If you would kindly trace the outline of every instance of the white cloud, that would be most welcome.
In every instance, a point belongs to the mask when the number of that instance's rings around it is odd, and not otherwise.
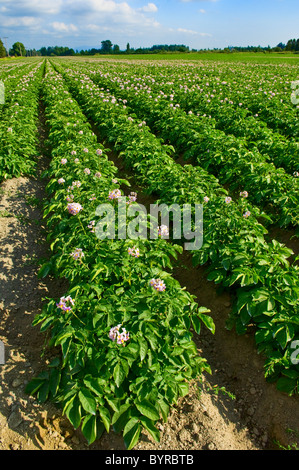
[[[206,10],[202,9],[200,9],[199,12],[203,14],[207,13],[206,12]]]
[[[42,0],[44,1],[36,0],[0,0],[0,4],[3,4],[7,11],[16,16],[23,16],[25,12],[25,14],[31,13],[32,16],[37,16],[40,14],[44,14],[48,15],[57,14],[60,12],[63,5],[63,0]]]
[[[182,28],[178,28],[177,31],[179,32],[191,34],[199,34],[195,31],[191,30]]]
[[[38,18],[37,18],[26,16],[22,17],[20,17],[0,18],[0,25],[4,27],[18,27],[23,26],[27,27],[34,26],[38,26],[40,22]]]
[[[155,12],[159,11],[158,10],[157,6],[153,3],[148,3],[148,4],[140,9],[145,12],[151,12],[149,13]]]
[[[198,32],[196,31],[183,28],[177,28],[177,32],[189,34],[194,35],[204,36],[211,37],[211,34],[202,32]]]
[[[66,32],[64,33],[74,32],[78,31],[78,29],[75,25],[71,24],[68,25],[62,22],[54,22],[50,25],[52,25],[53,29],[59,32]]]

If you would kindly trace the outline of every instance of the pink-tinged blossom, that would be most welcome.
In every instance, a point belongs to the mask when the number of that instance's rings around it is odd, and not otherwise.
[[[72,190],[76,187],[79,188],[81,186],[81,182],[79,181],[73,181],[71,187],[70,185],[69,189]]]
[[[160,279],[151,279],[150,284],[156,291],[160,292],[165,291],[166,287],[165,282]]]
[[[83,135],[83,131],[81,129],[79,132],[80,135]]]
[[[129,201],[128,199],[127,204],[129,204],[133,202],[136,202],[137,198],[137,193],[135,192],[131,192],[129,196],[128,197]]]
[[[76,155],[76,151],[74,150],[72,150],[71,153],[71,155]]]
[[[84,254],[82,248],[76,248],[74,252],[71,253],[71,257],[72,256],[74,260],[76,260],[80,259],[84,257]]]
[[[59,303],[56,304],[57,307],[65,311],[70,311],[72,310],[72,306],[74,306],[74,301],[70,296],[64,297],[65,296],[61,297]]]
[[[98,178],[101,178],[102,174],[100,172],[96,172],[94,176]]]
[[[119,331],[119,329],[121,326],[121,324],[117,325],[116,327],[112,327],[109,332],[109,337],[112,341],[116,341],[115,340]]]
[[[230,197],[226,197],[225,200],[226,203],[228,204],[232,202],[232,198]]]
[[[248,218],[251,214],[251,212],[250,211],[246,211],[243,215],[244,218]]]
[[[62,178],[58,179],[58,184],[62,184],[66,181]]]
[[[94,229],[95,224],[95,220],[93,220],[89,222],[88,227],[90,229],[91,233],[95,233],[95,227]]]
[[[102,155],[102,153],[103,153],[101,149],[97,149],[96,152],[97,155]]]
[[[117,334],[117,344],[119,344],[125,346],[125,344],[124,343],[129,340],[129,334],[124,327],[123,329],[122,327],[122,332]]]
[[[209,201],[209,197],[205,196],[203,200],[205,200],[203,201],[207,203]]]
[[[66,197],[67,202],[71,202],[69,203],[73,202],[74,198],[74,195],[71,194]]]
[[[119,199],[117,198],[121,197],[121,191],[119,189],[115,189],[115,190],[110,191],[108,197],[110,200]]]
[[[161,225],[159,228],[159,226],[157,227],[158,231],[158,236],[161,237],[168,237],[169,235],[169,231],[167,226],[165,225]]]
[[[248,192],[246,191],[242,191],[241,193],[240,191],[240,196],[244,198],[247,198],[248,196]]]
[[[140,256],[140,252],[139,249],[134,246],[133,248],[129,247],[128,250],[128,254],[132,256],[137,258],[138,257]]]
[[[13,130],[10,126],[7,130],[7,132],[12,132]]]
[[[85,174],[89,175],[91,172],[89,168],[85,168],[84,171]]]
[[[129,340],[129,334],[124,327],[123,329],[122,327],[122,332],[120,332],[121,323],[115,327],[112,327],[109,332],[109,337],[112,341],[116,341],[118,345],[119,344],[125,346],[125,344],[124,343]]]
[[[90,151],[86,148],[85,148],[82,150],[86,153],[88,153]]]
[[[63,165],[67,163],[67,159],[66,158],[62,158],[64,159],[61,159],[61,164],[63,164]]]
[[[299,177],[299,172],[297,171],[296,170],[293,174],[294,177]]]
[[[83,208],[79,203],[69,203],[67,207],[68,212],[73,215],[77,215]]]

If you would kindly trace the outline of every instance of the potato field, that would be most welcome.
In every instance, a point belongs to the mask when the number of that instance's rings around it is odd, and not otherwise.
[[[2,396],[11,397],[10,378],[14,357],[19,356],[18,375],[23,404],[29,399],[42,411],[52,405],[69,424],[70,441],[78,433],[83,448],[93,448],[116,434],[125,449],[203,449],[196,426],[203,422],[194,412],[181,445],[166,440],[167,426],[174,410],[182,409],[186,418],[192,392],[200,402],[209,381],[212,396],[237,401],[239,427],[262,428],[252,446],[257,448],[290,447],[299,436],[293,428],[299,421],[299,249],[299,73],[297,64],[214,61],[176,61],[39,57],[1,62],[0,79],[5,95],[0,108],[0,234],[2,249],[2,274],[0,278],[0,338],[3,351],[0,388]],[[21,418],[14,431],[35,420],[17,406]],[[16,196],[24,200],[22,217],[18,200],[9,199],[8,186],[15,184]],[[39,230],[38,240],[27,257],[22,232],[33,242]],[[16,398],[10,399],[0,415],[9,418]],[[29,374],[30,355],[33,344],[39,359]],[[26,181],[38,182],[41,192],[30,194]],[[263,423],[253,422],[259,415],[259,402],[267,419]],[[36,224],[29,220],[35,208],[41,212]],[[255,401],[244,403],[247,387]],[[294,431],[289,442],[284,434],[287,426]],[[23,266],[34,268],[31,282]],[[36,307],[26,308],[28,299],[37,301]],[[247,366],[252,368],[238,387]],[[273,400],[262,399],[269,391]],[[6,261],[15,252],[15,261]],[[183,428],[177,420],[177,433]],[[12,235],[20,233],[17,243]]]

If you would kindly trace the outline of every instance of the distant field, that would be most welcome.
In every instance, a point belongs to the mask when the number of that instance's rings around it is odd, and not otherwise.
[[[93,56],[73,56],[64,57],[65,60],[69,59],[86,60],[92,59],[99,60],[118,60],[122,61],[126,60],[161,61],[209,61],[232,62],[248,63],[275,64],[283,63],[288,64],[299,64],[299,54],[275,53],[251,53],[247,52],[235,53],[205,52],[206,53],[194,52],[189,53],[169,53],[147,54],[135,54],[113,55],[103,55],[97,54]],[[1,59],[2,63],[15,60],[39,59],[39,57],[27,57],[25,58],[17,57],[15,58],[7,58]]]
[[[299,64],[299,54],[263,53],[250,53],[246,52],[242,53],[214,53],[210,52],[204,53],[195,52],[193,53],[179,53],[143,54],[113,55],[101,56],[103,55],[87,56],[81,58],[92,58],[123,60],[140,60],[153,61],[160,60],[171,61],[175,60],[184,61],[204,61],[209,60],[213,61],[236,62],[255,62],[268,64],[269,63],[284,63]]]

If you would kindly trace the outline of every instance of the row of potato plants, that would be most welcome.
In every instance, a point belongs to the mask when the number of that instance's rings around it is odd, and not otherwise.
[[[166,99],[171,102],[178,104],[188,113],[207,115],[211,117],[208,125],[239,138],[245,138],[244,144],[249,150],[257,148],[267,159],[278,167],[282,167],[291,175],[299,171],[299,147],[295,137],[293,140],[269,128],[266,122],[260,120],[258,114],[253,115],[241,101],[242,97],[238,95],[238,100],[236,104],[231,97],[231,89],[236,87],[237,91],[248,86],[245,81],[239,80],[231,83],[232,75],[230,70],[226,76],[222,75],[221,79],[216,73],[211,76],[207,76],[202,69],[194,66],[175,68],[171,66],[148,66],[135,64],[133,72],[127,64],[122,64],[115,69],[110,64],[101,65],[101,75],[113,81],[119,82],[124,89],[133,91],[141,89],[159,99]],[[273,100],[274,91],[263,92],[262,100],[267,101],[269,96]],[[291,87],[288,91],[288,99],[290,100]],[[281,103],[281,113],[283,113],[283,107]]]
[[[266,122],[259,119],[258,112],[254,116],[245,104],[239,100],[243,98],[238,95],[237,108],[233,100],[228,97],[226,91],[229,81],[229,76],[221,79],[214,75],[212,83],[207,78],[187,69],[183,75],[185,82],[183,86],[178,79],[178,73],[171,67],[164,67],[164,77],[162,77],[159,68],[155,70],[149,69],[149,74],[144,75],[144,71],[141,79],[141,70],[135,67],[134,74],[134,81],[131,73],[130,77],[131,87],[137,86],[141,83],[157,95],[167,96],[171,101],[179,104],[187,113],[206,114],[214,118],[210,125],[225,132],[239,138],[245,138],[246,148],[251,149],[257,148],[268,160],[273,162],[276,167],[283,167],[287,173],[292,175],[299,170],[299,147],[294,136],[287,137],[268,127]],[[267,102],[269,96],[271,100],[276,93],[269,91],[264,93],[260,99]],[[237,88],[242,88],[245,84],[238,80]],[[288,99],[290,100],[291,87],[288,91]],[[283,113],[283,107],[281,103],[279,112]]]
[[[250,150],[258,149],[261,154],[265,156],[266,161],[273,162],[276,167],[282,167],[289,174],[293,176],[299,171],[299,148],[298,143],[274,131],[267,126],[266,122],[257,120],[257,116],[253,116],[240,102],[240,107],[236,109],[231,105],[229,100],[225,100],[216,94],[212,99],[199,98],[194,89],[187,93],[175,93],[175,99],[186,112],[203,113],[210,115],[214,118],[214,123],[215,128],[223,131],[227,134],[231,134],[238,138],[245,138],[244,144]]]
[[[91,79],[101,87],[105,87],[111,90],[116,97],[126,101],[126,105],[152,128],[161,138],[175,146],[177,154],[182,154],[186,160],[190,159],[219,178],[220,184],[229,184],[232,191],[248,190],[250,202],[258,205],[270,214],[272,219],[282,227],[294,227],[298,228],[299,222],[298,202],[299,198],[299,181],[297,177],[286,174],[283,168],[277,168],[269,162],[256,150],[248,150],[242,139],[235,138],[211,126],[209,118],[186,114],[184,110],[164,99],[157,99],[154,94],[150,97],[146,90],[127,89],[120,80],[110,80],[107,74],[90,72]]]
[[[258,118],[267,123],[267,126],[287,137],[298,141],[299,136],[298,105],[295,107],[291,100],[292,86],[292,82],[298,80],[298,67],[290,65],[274,65],[263,67],[256,65],[252,70],[251,75],[252,79],[249,87],[246,75],[244,78],[244,92],[242,89],[242,100],[246,106],[253,115],[258,114]],[[231,97],[236,97],[236,91]],[[243,69],[241,73],[243,76]]]
[[[98,88],[88,76],[68,67],[62,67],[55,62],[55,66],[63,75],[72,93],[86,114],[96,125],[103,138],[107,139],[124,160],[139,176],[140,182],[159,197],[158,202],[169,204],[188,204],[203,203],[204,237],[202,248],[193,252],[194,265],[207,265],[207,279],[229,289],[233,296],[233,307],[227,323],[228,328],[235,328],[239,334],[245,333],[250,325],[255,325],[256,329],[255,337],[258,350],[265,355],[265,375],[268,380],[276,381],[279,388],[291,394],[298,392],[299,372],[297,364],[292,363],[293,343],[299,336],[298,305],[299,282],[298,277],[298,267],[288,261],[292,251],[275,240],[269,242],[265,241],[266,228],[257,220],[261,215],[258,209],[248,203],[246,191],[233,200],[215,178],[201,168],[190,165],[181,166],[173,161],[173,148],[162,143],[143,122],[128,114],[128,109],[119,103],[114,96]]]
[[[258,121],[266,122],[269,128],[289,138],[297,140],[299,136],[298,107],[291,102],[292,82],[298,81],[298,66],[287,64],[281,64],[277,65],[271,64],[266,65],[262,64],[215,64],[201,64],[201,72],[204,72],[205,78],[208,82],[208,86],[216,86],[218,78],[225,83],[226,95],[232,103],[235,110],[239,108],[240,103],[251,112],[252,116],[256,116]]]
[[[40,60],[37,64],[18,68],[14,74],[13,79],[3,80],[6,87],[5,91],[6,101],[3,106],[0,124],[0,181],[8,178],[17,177],[23,174],[33,174],[36,165],[37,151],[37,124],[39,108],[39,94],[41,79],[43,71],[43,64]]]
[[[138,442],[142,429],[146,429],[155,441],[159,442],[159,431],[155,425],[161,418],[166,422],[171,409],[189,390],[189,382],[200,379],[203,373],[211,371],[205,359],[200,356],[194,341],[194,330],[199,334],[202,324],[214,333],[214,325],[207,309],[199,306],[194,299],[171,275],[172,266],[181,250],[179,245],[170,244],[162,236],[155,239],[131,239],[98,238],[96,229],[99,218],[97,206],[109,203],[116,213],[116,230],[123,226],[118,220],[118,204],[121,183],[129,190],[128,182],[117,177],[117,169],[108,158],[107,148],[100,144],[77,103],[71,96],[63,79],[48,64],[42,87],[52,159],[46,174],[48,198],[43,209],[49,234],[48,239],[52,252],[51,259],[41,267],[40,276],[51,274],[66,279],[69,287],[61,299],[49,299],[32,324],[39,325],[42,332],[48,331],[47,348],[59,348],[60,354],[50,362],[48,369],[33,378],[27,387],[27,392],[37,396],[38,401],[54,400],[76,429],[80,428],[90,445],[106,430],[122,433],[126,447],[131,450]],[[122,194],[128,212],[134,210],[134,196]]]

